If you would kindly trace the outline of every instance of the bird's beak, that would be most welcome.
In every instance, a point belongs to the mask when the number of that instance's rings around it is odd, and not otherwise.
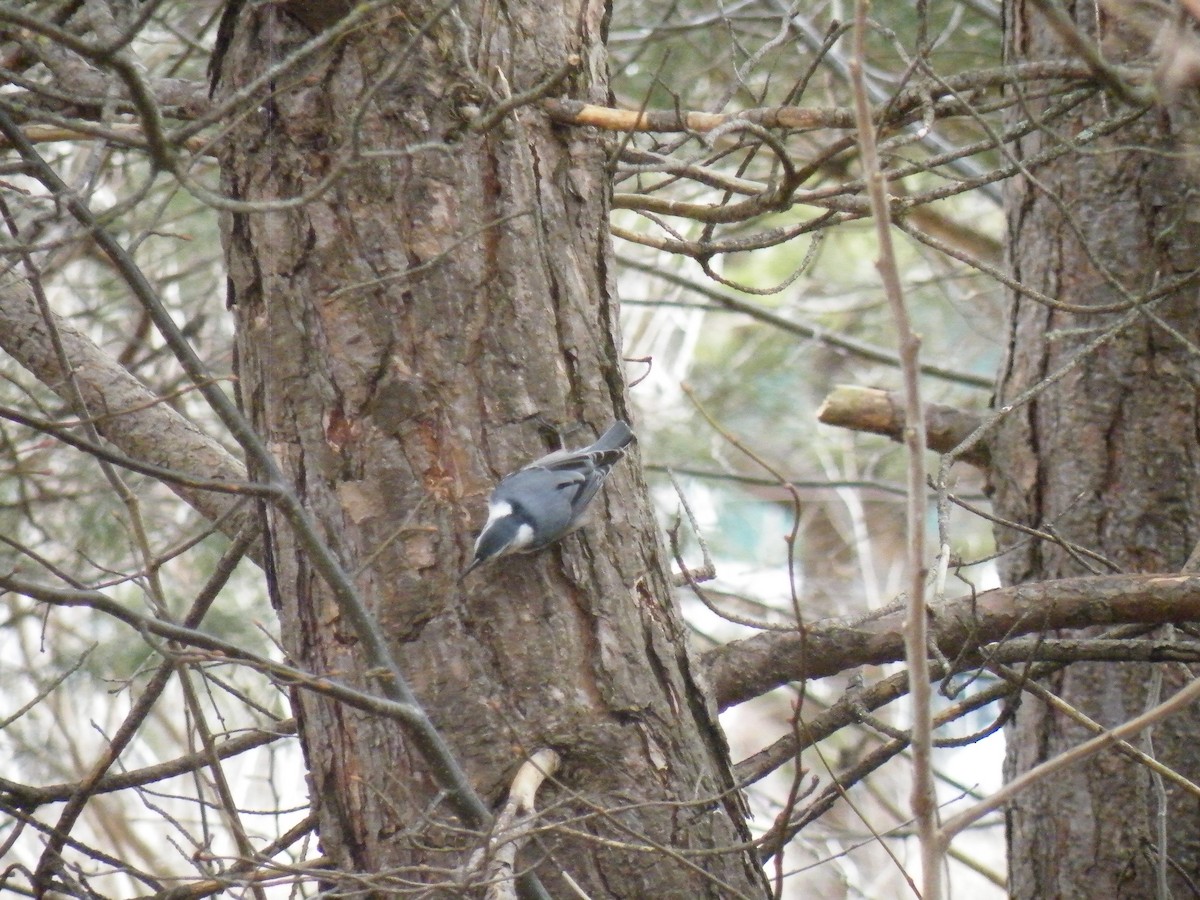
[[[471,563],[460,575],[458,578],[458,583],[462,583],[469,574],[483,562],[483,560],[475,559]]]

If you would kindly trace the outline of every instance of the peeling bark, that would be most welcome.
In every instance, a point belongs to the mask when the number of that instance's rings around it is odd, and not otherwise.
[[[608,233],[607,146],[595,132],[558,127],[535,106],[519,107],[486,131],[471,128],[497,104],[578,63],[561,90],[589,103],[607,100],[603,3],[456,5],[454,13],[425,21],[439,5],[393,4],[285,83],[232,132],[222,158],[226,190],[237,199],[259,201],[313,194],[308,202],[274,212],[231,214],[225,224],[244,404],[387,633],[400,666],[483,796],[494,804],[525,757],[543,747],[561,754],[560,774],[537,795],[547,823],[576,817],[569,828],[544,832],[525,855],[555,897],[570,895],[557,873],[564,870],[594,897],[760,897],[766,890],[753,854],[737,848],[695,858],[650,851],[652,843],[680,851],[727,849],[747,838],[714,708],[696,681],[636,458],[617,469],[596,503],[595,523],[546,553],[503,560],[458,585],[488,493],[498,477],[555,445],[546,428],[590,424],[568,440],[588,439],[624,411],[623,377]],[[361,873],[374,888],[399,889],[391,876],[436,883],[465,861],[473,839],[456,831],[423,764],[392,725],[312,697],[302,697],[298,709],[323,848],[343,873]],[[287,651],[306,667],[366,683],[354,641],[292,535],[270,518],[271,579]],[[223,60],[220,91],[234,90],[304,41],[309,33],[269,3],[241,11]],[[324,192],[316,187],[343,168]]]

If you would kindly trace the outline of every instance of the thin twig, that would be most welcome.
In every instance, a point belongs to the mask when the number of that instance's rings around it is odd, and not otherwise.
[[[926,512],[925,431],[919,381],[919,339],[911,329],[891,238],[890,213],[885,182],[878,159],[874,127],[863,71],[866,56],[867,0],[857,0],[854,27],[854,51],[849,62],[855,105],[864,179],[868,189],[879,248],[878,268],[895,325],[904,386],[906,428],[905,437],[908,465],[907,534],[909,598],[905,637],[906,661],[911,672],[913,785],[912,806],[921,847],[923,900],[941,900],[941,849],[937,841],[937,804],[932,762],[933,736],[932,695],[927,654],[928,637],[925,597],[925,522]]]
[[[1200,700],[1200,679],[1188,684],[1165,702],[1127,722],[1063,753],[1029,770],[1011,781],[986,800],[975,805],[944,823],[938,836],[940,847],[945,848],[953,837],[991,811],[1001,809],[1018,794],[1029,787],[1081,762],[1086,759],[1189,707]]]

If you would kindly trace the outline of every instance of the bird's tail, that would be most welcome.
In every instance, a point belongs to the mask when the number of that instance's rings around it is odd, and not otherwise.
[[[586,449],[591,452],[602,453],[610,451],[618,451],[622,450],[635,440],[635,436],[628,424],[620,420],[616,420],[597,440],[594,444]]]

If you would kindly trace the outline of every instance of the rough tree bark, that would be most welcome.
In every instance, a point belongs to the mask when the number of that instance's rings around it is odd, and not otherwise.
[[[597,134],[553,126],[535,106],[524,105],[477,127],[501,102],[561,74],[555,93],[594,102],[607,100],[603,1],[502,4],[392,3],[312,59],[275,78],[257,113],[234,126],[221,156],[227,189],[236,198],[257,202],[312,194],[310,201],[267,213],[235,211],[225,224],[244,404],[381,623],[404,672],[487,802],[500,800],[516,767],[534,750],[550,746],[564,757],[559,779],[538,794],[547,821],[573,821],[541,835],[526,855],[555,897],[571,895],[557,873],[564,870],[593,897],[762,896],[765,886],[751,850],[731,848],[747,838],[711,705],[693,678],[685,636],[664,577],[663,557],[636,460],[617,470],[597,503],[599,522],[550,552],[503,561],[457,585],[489,492],[498,476],[554,445],[547,428],[589,423],[567,439],[586,442],[626,407],[607,223],[606,146]],[[475,839],[456,832],[427,769],[394,725],[307,695],[297,701],[323,848],[341,873],[373,874],[366,885],[398,893],[414,883],[446,881]],[[287,652],[306,667],[366,684],[354,638],[292,535],[273,519],[269,531],[271,577]],[[220,94],[233,92],[283,59],[312,35],[279,4],[260,4],[240,11],[221,65]],[[327,188],[321,181],[349,161]]]
[[[1012,295],[1010,347],[997,401],[1000,407],[1079,357],[1066,376],[1008,416],[993,445],[996,511],[1004,518],[1039,527],[1050,526],[1064,539],[1103,554],[1124,572],[1178,572],[1200,536],[1200,444],[1197,439],[1200,318],[1196,314],[1197,289],[1193,285],[1148,307],[1149,315],[1129,310],[1076,314]],[[1014,177],[1008,195],[1011,265],[1016,279],[1064,302],[1093,307],[1123,304],[1127,296],[1147,293],[1157,282],[1200,267],[1200,234],[1194,213],[1195,171],[1185,161],[1188,117],[1179,109],[1154,109],[1133,126],[1085,153],[1062,157],[1030,178]],[[1158,809],[1149,774],[1110,752],[1023,794],[1009,811],[1010,894],[1016,898],[1154,897]],[[1152,668],[1145,665],[1078,664],[1052,678],[1049,687],[1102,724],[1114,726],[1141,712],[1147,703]],[[1007,772],[1010,777],[1062,752],[1089,736],[1077,725],[1027,699],[1009,731]],[[998,529],[1007,584],[1083,575],[1083,560],[1048,542],[1031,542],[1012,530]],[[1167,815],[1173,896],[1190,895],[1185,881],[1200,870],[1195,803],[1169,788]],[[1013,62],[1062,57],[1066,51],[1031,3],[1010,2],[1005,15]],[[1105,19],[1098,35],[1095,18],[1102,6],[1075,3],[1073,10],[1080,31],[1094,36],[1108,58],[1121,63],[1146,50],[1154,28],[1140,30],[1128,20]],[[1154,754],[1194,780],[1200,775],[1196,715],[1174,720],[1154,732]],[[1113,100],[1098,98],[1080,109],[1074,126],[1081,129]],[[1164,698],[1189,674],[1178,666],[1163,666]],[[1037,131],[1017,147],[1022,159],[1036,154],[1049,138]],[[1118,324],[1117,334],[1090,353],[1082,349]],[[1149,314],[1177,330],[1174,337]]]

